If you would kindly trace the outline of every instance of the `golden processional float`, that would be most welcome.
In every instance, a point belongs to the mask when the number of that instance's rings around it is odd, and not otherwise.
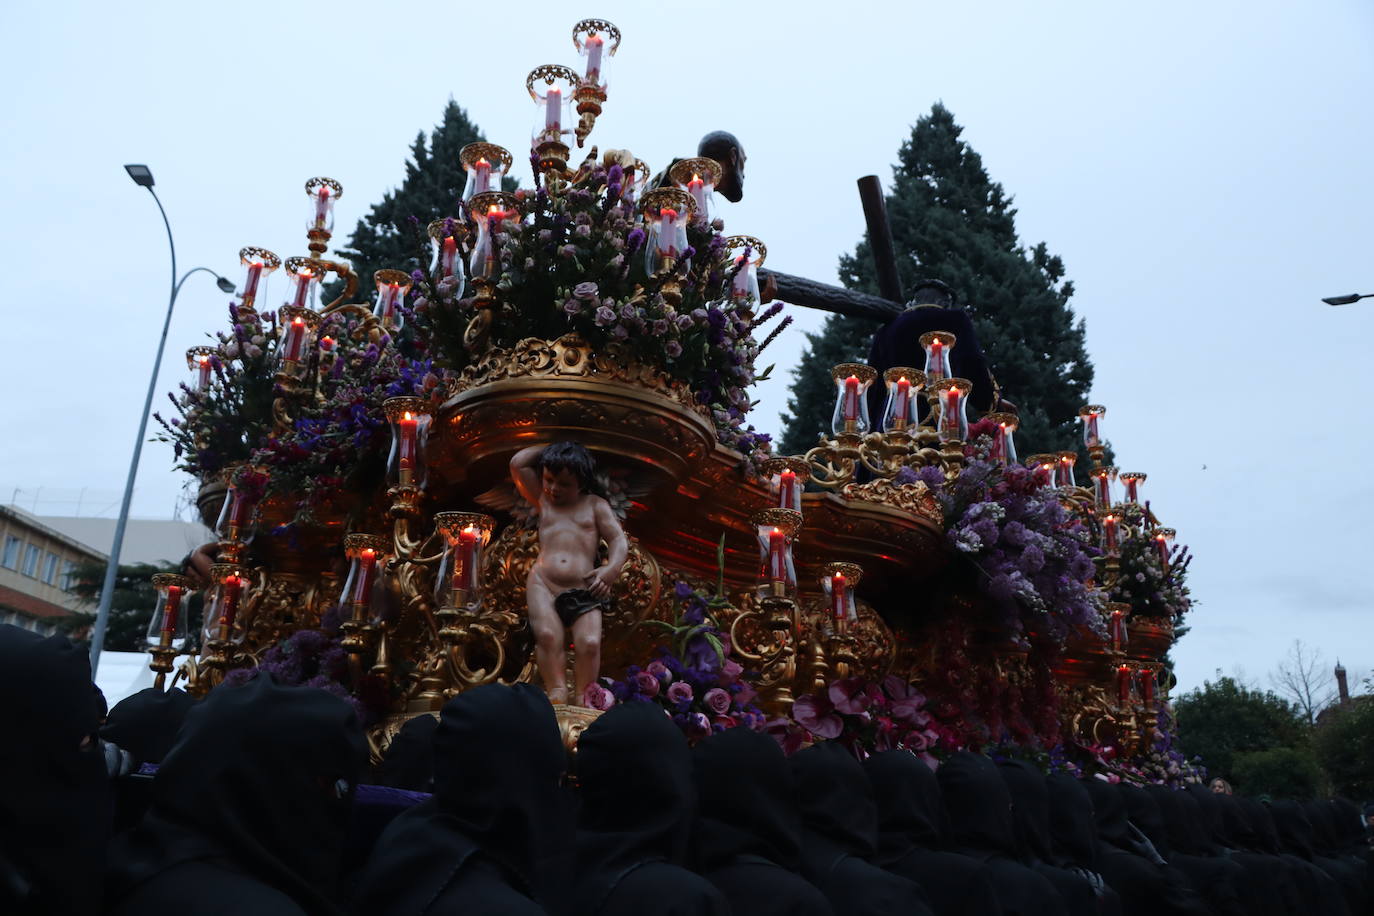
[[[803,456],[775,456],[745,422],[762,329],[782,306],[759,301],[765,244],[747,235],[724,235],[711,198],[728,165],[700,157],[675,161],[650,188],[650,168],[628,151],[591,148],[574,164],[606,100],[605,68],[622,40],[612,23],[585,19],[572,32],[583,67],[538,66],[526,83],[539,111],[530,150],[533,186],[512,190],[513,155],[495,144],[473,143],[461,152],[468,181],[450,216],[416,229],[430,250],[429,270],[378,270],[370,304],[349,264],[327,257],[340,183],[323,177],[306,182],[308,255],[284,259],[257,246],[240,251],[246,275],[227,330],[187,352],[193,378],[171,397],[182,415],[163,425],[183,467],[200,478],[199,511],[220,537],[210,583],[162,575],[148,637],[160,687],[188,644],[193,656],[172,677],[198,696],[236,673],[273,665],[351,696],[363,706],[376,754],[410,716],[436,714],[446,699],[475,685],[537,680],[523,589],[538,541],[509,485],[509,457],[527,445],[575,439],[593,452],[632,545],[602,630],[604,684],[625,678],[633,695],[660,690],[641,676],[663,642],[708,635],[735,702],[669,699],[697,725],[773,728],[784,741],[842,737],[863,746],[1068,748],[1109,768],[1170,778],[1166,654],[1187,601],[1185,556],[1138,495],[1145,477],[1108,467],[1099,406],[1083,407],[1085,476],[1076,450],[1017,459],[1015,413],[967,417],[970,382],[951,373],[952,332],[923,335],[923,367],[836,366],[833,432]],[[598,710],[569,704],[558,709],[569,742]],[[206,588],[203,632],[187,638],[188,596]],[[268,279],[283,267],[289,290],[277,309],[264,308]],[[887,389],[882,417],[869,417],[868,388]],[[684,619],[682,603],[705,597],[706,614]]]

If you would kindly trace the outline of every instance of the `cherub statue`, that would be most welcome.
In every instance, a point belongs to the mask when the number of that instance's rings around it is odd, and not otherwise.
[[[599,675],[603,609],[628,557],[628,540],[608,500],[597,494],[594,460],[586,448],[575,442],[559,442],[546,447],[534,446],[520,450],[511,460],[510,469],[517,491],[535,509],[540,552],[527,578],[527,603],[530,625],[535,637],[536,662],[546,690],[552,703],[568,703],[565,647],[570,629],[575,649],[575,700],[579,702],[585,690]],[[599,547],[603,540],[608,546],[605,564],[598,565]]]

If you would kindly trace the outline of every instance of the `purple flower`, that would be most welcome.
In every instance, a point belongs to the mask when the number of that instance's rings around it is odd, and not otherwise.
[[[710,722],[704,714],[697,712],[691,714],[688,718],[688,733],[689,737],[703,737],[711,733],[711,726]]]
[[[664,663],[656,660],[648,665],[645,670],[656,678],[662,683],[666,683],[672,680],[672,673]]]
[[[660,682],[658,677],[648,671],[640,671],[634,675],[634,682],[640,693],[647,697],[652,698],[658,696],[660,689]]]
[[[564,312],[570,316],[576,315],[580,313],[582,309],[582,304],[576,299],[569,299],[565,301],[563,308]]]
[[[856,715],[864,712],[870,704],[871,699],[866,691],[863,681],[858,678],[848,678],[833,682],[828,689],[829,699],[840,713]]]
[[[691,702],[694,698],[694,692],[692,686],[685,681],[678,680],[669,685],[666,695],[669,701],[676,704]]]
[[[843,730],[843,722],[839,716],[835,714],[829,702],[806,694],[795,699],[793,706],[793,717],[797,723],[817,737],[832,739],[839,737]]]
[[[707,691],[703,698],[704,702],[711,711],[717,715],[724,715],[729,711],[731,703],[731,696],[724,690],[718,687]]]
[[[617,317],[615,313],[612,309],[602,305],[596,312],[594,322],[600,327],[606,327],[614,323]]]
[[[694,590],[689,583],[682,581],[678,581],[674,587],[674,593],[676,598],[680,600],[685,600],[693,596]]]
[[[573,296],[579,299],[591,300],[594,301],[598,298],[599,292],[597,283],[590,281],[586,281],[576,285],[573,290]]]
[[[615,703],[615,696],[607,689],[599,683],[593,682],[588,684],[584,691],[583,698],[583,705],[593,709],[604,711],[610,709]]]
[[[670,340],[665,345],[665,354],[670,358],[674,359],[681,356],[683,352],[681,344],[675,340]]]

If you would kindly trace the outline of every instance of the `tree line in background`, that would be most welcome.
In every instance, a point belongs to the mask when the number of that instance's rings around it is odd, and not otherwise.
[[[1272,690],[1250,685],[1235,677],[1222,676],[1174,699],[1179,731],[1179,747],[1186,755],[1199,756],[1211,775],[1228,779],[1238,793],[1300,799],[1335,794],[1363,802],[1374,800],[1374,678],[1365,679],[1363,692],[1344,703],[1338,701],[1332,672],[1322,657],[1299,640],[1270,676]]]

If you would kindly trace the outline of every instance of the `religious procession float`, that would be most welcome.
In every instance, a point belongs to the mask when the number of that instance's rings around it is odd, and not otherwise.
[[[586,143],[607,98],[606,68],[622,39],[614,24],[586,19],[572,31],[580,67],[538,66],[525,87],[538,108],[526,174],[514,186],[515,155],[494,143],[474,143],[461,152],[468,180],[449,217],[417,228],[428,271],[377,270],[372,288],[328,252],[340,182],[318,177],[305,182],[308,254],[285,258],[256,246],[241,250],[245,276],[226,328],[187,353],[191,377],[172,397],[177,413],[163,424],[182,469],[199,479],[199,511],[219,537],[210,582],[163,574],[149,631],[153,671],[197,694],[265,668],[287,683],[310,683],[352,698],[379,756],[401,725],[477,684],[531,681],[551,689],[569,746],[587,723],[616,702],[657,702],[692,739],[728,727],[771,731],[788,749],[819,740],[843,741],[859,754],[899,746],[932,759],[962,747],[1038,757],[1052,767],[1096,769],[1136,780],[1177,781],[1191,769],[1173,749],[1166,654],[1188,604],[1186,555],[1140,497],[1145,475],[1108,466],[1101,405],[1082,408],[1083,449],[1019,457],[1015,412],[971,413],[972,382],[951,371],[959,335],[938,327],[920,336],[921,366],[836,365],[832,431],[804,455],[780,456],[747,422],[762,352],[775,337],[781,302],[770,303],[763,241],[725,233],[712,197],[735,165],[705,156],[680,159],[657,173],[631,152]],[[539,463],[511,459],[560,441],[582,444],[596,462],[591,490],[615,515],[592,530],[585,562],[604,576],[606,589],[588,588],[596,615],[550,623],[540,557],[544,516],[556,515]],[[203,632],[187,634],[188,597],[205,588]],[[285,292],[269,296],[269,280],[285,276]]]

